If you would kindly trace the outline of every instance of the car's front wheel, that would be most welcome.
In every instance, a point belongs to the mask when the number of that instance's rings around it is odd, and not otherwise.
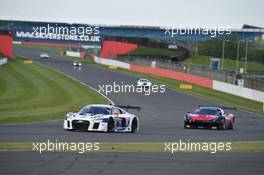
[[[114,132],[115,125],[114,120],[111,116],[108,121],[107,132]]]
[[[225,130],[226,128],[226,121],[223,119],[222,123],[219,125],[218,129],[221,130]]]

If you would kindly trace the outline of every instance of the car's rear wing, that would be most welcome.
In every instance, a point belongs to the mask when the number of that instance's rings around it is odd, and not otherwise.
[[[236,107],[232,107],[222,106],[198,106],[199,108],[203,107],[207,107],[218,108],[229,110],[235,110],[236,112],[237,108]]]
[[[117,107],[122,108],[127,110],[130,109],[135,109],[139,111],[141,111],[142,108],[137,106],[123,105],[114,105]]]

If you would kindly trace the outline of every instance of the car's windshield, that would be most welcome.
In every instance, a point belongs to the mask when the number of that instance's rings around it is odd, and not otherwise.
[[[196,110],[192,113],[195,114],[210,115],[217,115],[220,111],[216,109],[205,108],[201,108]]]
[[[111,111],[111,109],[106,107],[94,106],[89,106],[87,107],[86,107],[80,110],[79,114],[82,115],[88,114],[95,115],[97,114],[110,115]]]

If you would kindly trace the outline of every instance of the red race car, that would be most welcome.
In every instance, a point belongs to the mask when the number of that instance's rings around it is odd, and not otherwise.
[[[189,128],[208,129],[232,129],[234,128],[235,118],[233,114],[225,111],[223,110],[236,110],[236,108],[222,107],[203,107],[199,106],[196,110],[192,112],[188,112],[184,117],[184,128]]]

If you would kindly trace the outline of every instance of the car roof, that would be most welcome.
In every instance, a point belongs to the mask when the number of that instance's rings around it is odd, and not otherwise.
[[[121,109],[123,108],[121,108],[113,105],[99,104],[88,104],[90,105],[86,105],[85,107],[89,106],[96,107],[102,107],[105,108],[103,107],[107,108],[111,108],[115,107]]]
[[[208,109],[222,109],[220,107],[216,107],[208,106],[203,106],[199,107],[199,108],[203,109],[201,108]]]
[[[112,105],[98,104],[88,104],[90,105],[86,105],[86,107],[89,106],[97,107],[101,107],[112,108],[113,106]]]
[[[147,79],[140,79],[137,81],[150,81]]]
[[[122,108],[112,105],[100,104],[90,104],[85,106],[86,107],[90,106],[93,107],[98,107],[107,108],[111,108],[112,109],[114,107],[120,109],[125,112],[128,113],[127,111]]]
[[[224,111],[222,108],[213,106],[204,106],[197,108],[200,109],[206,109],[217,110]]]

